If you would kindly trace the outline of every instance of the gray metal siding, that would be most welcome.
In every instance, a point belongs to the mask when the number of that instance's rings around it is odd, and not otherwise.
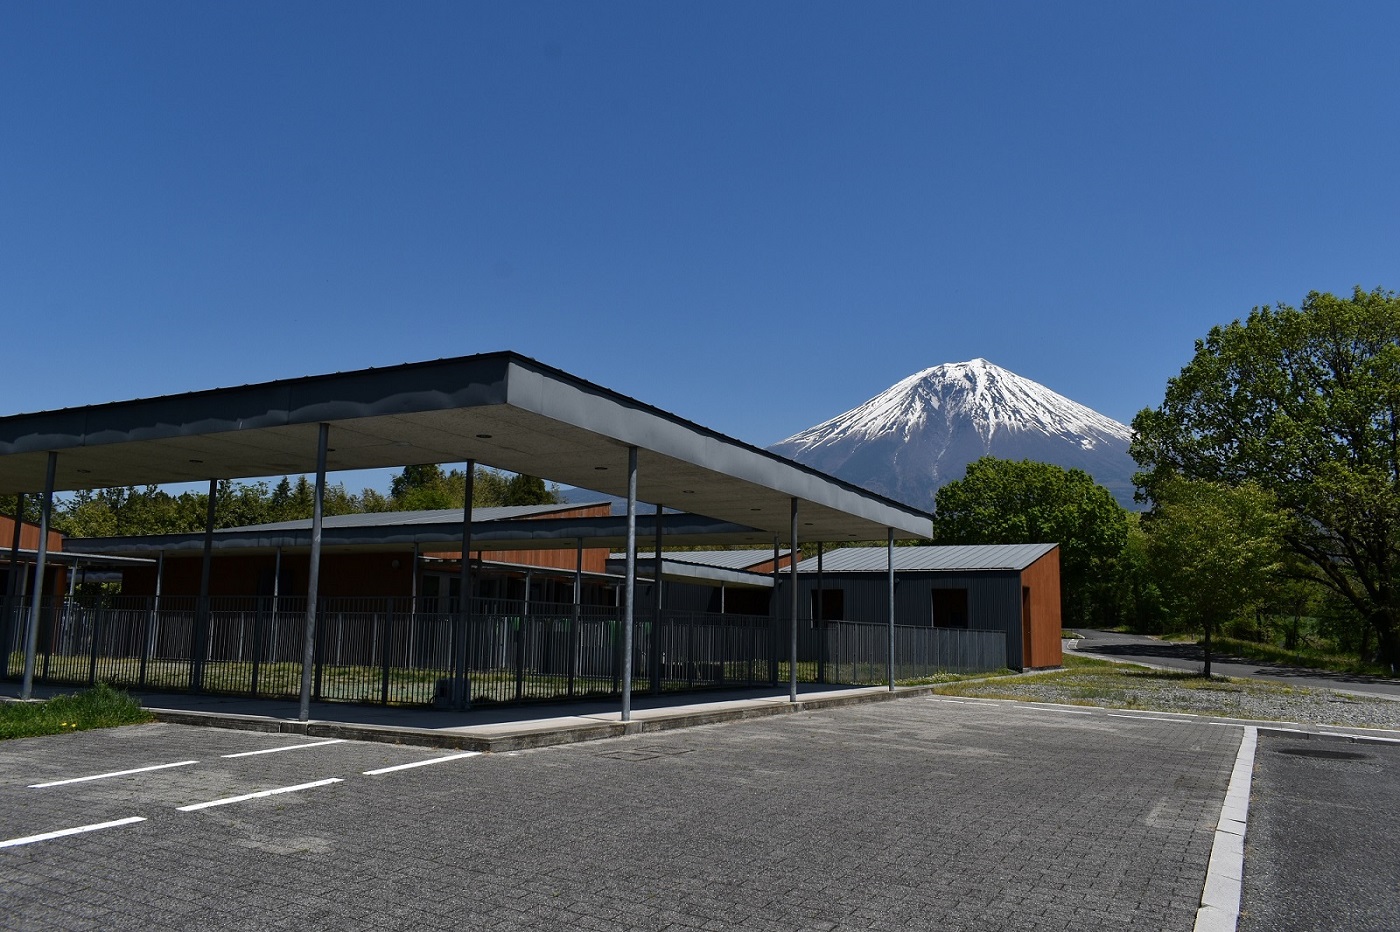
[[[936,589],[968,589],[969,628],[1002,631],[1006,637],[1007,664],[1015,669],[1022,666],[1021,607],[1020,573],[1003,571],[970,573],[896,573],[895,620],[897,625],[932,626],[932,592]],[[823,588],[844,591],[845,621],[885,624],[888,620],[888,579],[882,574],[861,573],[843,574],[827,572],[823,578]],[[811,624],[811,593],[816,589],[817,579],[815,573],[799,575],[799,614],[807,626]],[[779,615],[785,619],[790,617],[789,579],[784,573]]]

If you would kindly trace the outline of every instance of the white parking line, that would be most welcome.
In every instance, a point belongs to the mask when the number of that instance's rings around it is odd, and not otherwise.
[[[197,759],[150,766],[67,779],[52,781],[31,785],[27,788],[44,788],[123,776],[197,764]]]
[[[343,782],[342,778],[330,778],[322,780],[286,787],[272,789],[185,806],[177,807],[177,811],[188,812],[282,794]]]
[[[145,817],[129,817],[123,819],[59,830],[40,834],[0,841],[0,848],[20,846],[42,841],[146,821]]]
[[[1022,710],[1028,710],[1068,714],[1090,715],[1095,714],[1093,711],[1061,708],[1045,706],[1027,705],[1022,705],[1018,704],[1010,707]]]
[[[346,739],[330,739],[322,741],[289,745],[285,746],[228,754],[219,755],[223,758],[237,758],[318,747],[340,743],[344,743]]]
[[[1143,714],[1133,714],[1109,712],[1107,716],[1114,717],[1131,719],[1148,720],[1162,722],[1174,722],[1181,723],[1191,721],[1188,719],[1168,717],[1159,715]]]
[[[477,756],[481,753],[472,751],[403,764],[363,772],[363,775],[377,775],[435,764]]]

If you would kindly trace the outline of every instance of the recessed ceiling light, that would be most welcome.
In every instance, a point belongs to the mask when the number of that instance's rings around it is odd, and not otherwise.
[[[753,512],[760,512],[762,509],[758,507],[752,507],[750,510]]]
[[[607,471],[609,467],[603,466],[594,466],[595,471]]]

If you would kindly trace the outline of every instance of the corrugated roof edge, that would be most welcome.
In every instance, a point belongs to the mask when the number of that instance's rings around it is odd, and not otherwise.
[[[1055,543],[1002,545],[931,545],[894,548],[894,567],[897,572],[938,572],[1017,571],[1025,569],[1059,546]],[[888,568],[886,547],[862,547],[831,550],[823,554],[823,569],[824,573],[855,572],[886,572]],[[816,572],[818,560],[814,557],[800,562],[798,572],[806,574]]]

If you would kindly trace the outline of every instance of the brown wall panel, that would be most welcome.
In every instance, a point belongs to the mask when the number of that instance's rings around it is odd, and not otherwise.
[[[1057,547],[1021,572],[1022,585],[1030,589],[1029,608],[1031,622],[1029,636],[1025,640],[1031,655],[1023,660],[1026,668],[1059,667],[1063,662],[1061,632],[1060,552]]]
[[[21,530],[20,549],[25,550],[37,550],[39,542],[40,530],[38,526],[27,522],[21,522]],[[12,517],[0,515],[0,550],[7,554],[13,542],[14,522]],[[62,550],[63,534],[50,529],[48,537],[48,550],[53,551]]]

